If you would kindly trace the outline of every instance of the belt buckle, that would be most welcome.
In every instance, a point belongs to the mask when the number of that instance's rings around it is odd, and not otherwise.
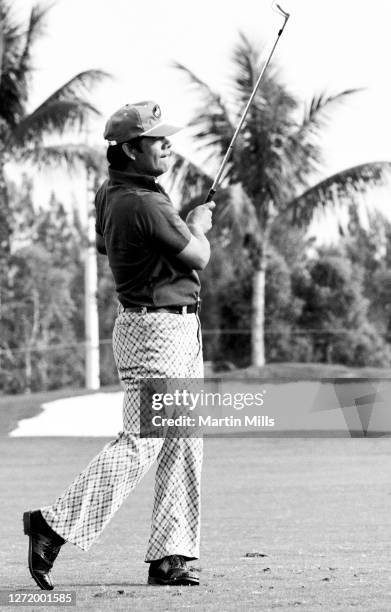
[[[182,311],[181,313],[182,315],[187,314],[187,306],[185,305],[183,306],[182,307]]]

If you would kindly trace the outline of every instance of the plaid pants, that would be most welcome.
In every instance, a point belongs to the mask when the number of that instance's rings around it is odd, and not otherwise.
[[[156,460],[158,464],[155,479],[155,494],[150,538],[146,556],[146,562],[174,554],[182,555],[192,559],[199,558],[200,520],[200,486],[203,438],[141,438],[139,434],[140,378],[203,378],[202,350],[199,317],[195,314],[151,313],[125,313],[120,306],[113,333],[113,348],[120,379],[125,391],[123,409],[123,431],[98,454],[53,505],[41,508],[42,515],[51,527],[66,540],[88,551],[118,508]]]

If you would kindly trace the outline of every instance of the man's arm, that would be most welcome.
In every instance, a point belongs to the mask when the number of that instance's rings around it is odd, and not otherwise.
[[[96,248],[99,254],[107,255],[104,238],[100,234],[96,233],[96,237],[95,241],[96,245]]]
[[[186,246],[176,257],[190,267],[197,270],[203,270],[209,262],[210,256],[210,245],[205,235],[212,228],[212,210],[215,206],[214,201],[198,206],[190,212],[186,219],[186,221],[191,233],[191,237],[189,242]]]
[[[189,227],[191,233],[191,237],[189,242],[186,246],[177,256],[178,259],[193,269],[198,270],[203,270],[209,261],[210,255],[210,244],[204,233],[196,227]]]

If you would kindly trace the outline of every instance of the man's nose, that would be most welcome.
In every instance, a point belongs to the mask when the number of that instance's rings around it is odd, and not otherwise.
[[[168,138],[164,137],[163,143],[163,147],[166,148],[164,149],[171,148],[172,144],[170,140]]]

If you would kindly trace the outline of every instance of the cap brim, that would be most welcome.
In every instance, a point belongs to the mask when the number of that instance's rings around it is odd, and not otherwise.
[[[180,131],[183,128],[164,123],[159,123],[161,124],[156,125],[148,130],[144,131],[140,136],[155,137],[163,137],[170,136]]]

